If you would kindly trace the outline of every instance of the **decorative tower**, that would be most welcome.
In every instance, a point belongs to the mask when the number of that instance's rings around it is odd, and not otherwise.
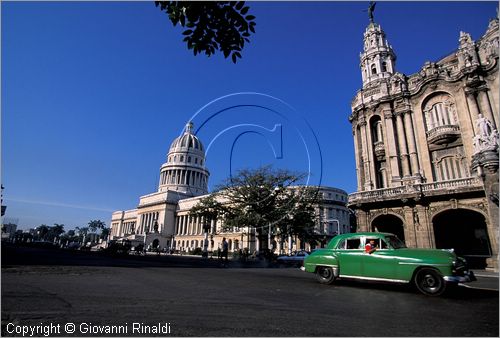
[[[192,196],[202,195],[208,193],[207,187],[208,183],[209,172],[205,167],[205,155],[204,148],[200,140],[193,133],[193,123],[189,122],[186,126],[183,134],[175,139],[171,145],[167,157],[167,161],[161,167],[160,171],[159,192],[167,191],[167,190],[180,192]]]
[[[388,79],[395,71],[395,66],[396,56],[391,46],[389,45],[384,32],[379,25],[373,21],[373,15],[374,3],[369,8],[370,22],[365,31],[364,36],[364,51],[360,55],[360,66],[362,73],[363,88],[375,81],[381,79]]]

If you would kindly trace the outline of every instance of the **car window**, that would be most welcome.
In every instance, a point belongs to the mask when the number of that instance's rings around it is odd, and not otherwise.
[[[347,240],[343,240],[341,241],[340,241],[337,247],[337,249],[345,249],[346,241]]]
[[[406,246],[398,237],[394,236],[387,236],[386,239],[387,240],[389,244],[393,249],[406,248]]]
[[[355,238],[353,239],[347,239],[346,244],[346,249],[348,250],[359,249],[361,244],[361,242],[359,238]]]
[[[386,239],[381,239],[381,243],[380,248],[383,249],[388,249],[388,245],[386,241],[384,240]]]

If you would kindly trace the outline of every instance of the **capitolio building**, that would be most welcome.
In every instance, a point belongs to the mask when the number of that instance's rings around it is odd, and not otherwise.
[[[205,150],[201,140],[194,134],[193,123],[188,122],[182,134],[173,140],[165,159],[159,170],[158,188],[155,192],[139,197],[139,205],[134,209],[113,212],[111,219],[110,241],[129,241],[133,247],[143,245],[150,248],[167,248],[183,254],[203,249],[210,251],[216,250],[221,247],[222,238],[226,238],[229,245],[229,251],[233,252],[246,249],[249,253],[271,247],[268,241],[260,244],[254,230],[244,227],[229,229],[223,226],[223,219],[211,220],[208,225],[202,217],[190,214],[190,210],[209,194],[208,189],[209,172],[206,166]],[[350,232],[350,214],[347,208],[347,193],[340,189],[329,187],[318,187],[321,198],[321,204],[316,206],[317,222],[314,233],[323,245],[336,234]],[[310,249],[309,243],[301,242],[299,238],[274,236],[273,246],[275,253],[283,253],[301,249]]]

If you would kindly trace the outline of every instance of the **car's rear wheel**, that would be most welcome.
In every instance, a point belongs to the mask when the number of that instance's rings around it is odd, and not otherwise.
[[[316,276],[319,282],[323,284],[332,284],[335,280],[335,276],[332,268],[330,267],[318,267],[316,271]]]
[[[417,272],[414,279],[415,284],[418,290],[424,294],[432,296],[439,296],[445,291],[446,287],[446,283],[438,272],[433,269],[425,268],[418,271]]]

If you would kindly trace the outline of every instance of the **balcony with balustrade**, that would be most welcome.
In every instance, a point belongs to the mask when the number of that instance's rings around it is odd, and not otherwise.
[[[426,133],[427,135],[427,139],[429,143],[438,145],[443,144],[449,144],[456,140],[460,135],[460,129],[458,125],[443,125],[434,128],[430,130]]]
[[[349,205],[363,204],[396,200],[411,199],[418,200],[422,198],[443,195],[450,195],[469,192],[480,192],[484,190],[480,177],[469,177],[466,178],[428,183],[403,185],[396,187],[356,192],[349,195]]]

